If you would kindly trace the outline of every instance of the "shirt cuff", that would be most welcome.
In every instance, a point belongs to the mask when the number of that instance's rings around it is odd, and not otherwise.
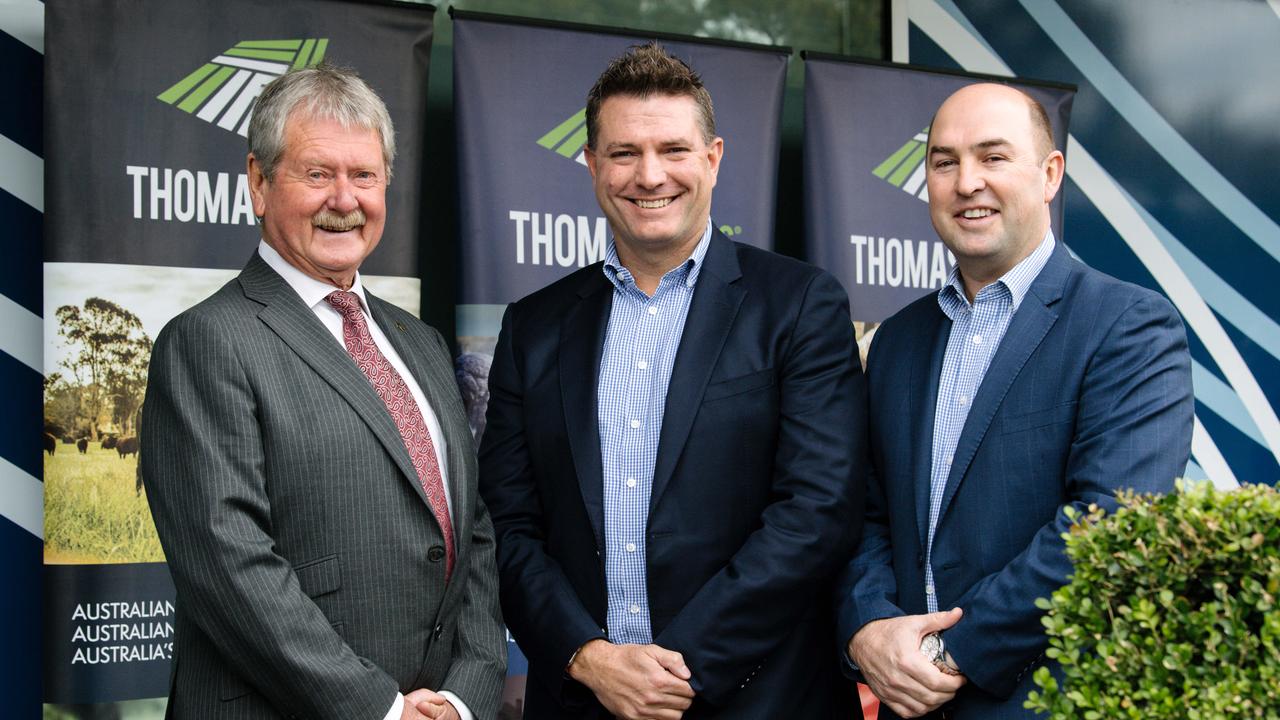
[[[397,720],[402,716],[404,704],[404,696],[398,692],[388,713],[384,716],[384,720]]]
[[[455,694],[446,690],[439,690],[439,694],[446,698],[454,707],[462,720],[475,720],[474,716],[464,702]]]

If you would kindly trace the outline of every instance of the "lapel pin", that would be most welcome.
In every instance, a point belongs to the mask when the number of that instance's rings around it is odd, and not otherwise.
[[[401,322],[397,321],[395,325],[398,331],[403,332],[407,331],[405,325]]]

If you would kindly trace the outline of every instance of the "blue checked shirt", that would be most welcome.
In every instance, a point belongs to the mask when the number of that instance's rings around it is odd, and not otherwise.
[[[671,372],[700,269],[709,245],[711,222],[690,258],[664,275],[651,298],[639,289],[631,273],[618,260],[615,246],[611,240],[602,270],[615,287],[597,387],[599,432],[603,474],[605,565],[608,598],[607,633],[612,643],[652,643],[652,635],[647,587],[645,533],[657,451]]]
[[[1054,248],[1055,242],[1051,229],[1038,248],[998,280],[979,291],[971,305],[965,294],[958,266],[952,270],[947,283],[938,294],[939,307],[952,323],[940,374],[933,431],[928,540],[926,551],[926,604],[929,612],[938,612],[938,606],[932,567],[932,545],[940,511],[940,504],[951,468],[953,457],[973,399],[1014,315],[1033,282],[1047,262]]]

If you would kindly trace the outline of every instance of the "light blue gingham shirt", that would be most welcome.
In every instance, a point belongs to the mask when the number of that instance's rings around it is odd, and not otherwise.
[[[1045,266],[1055,246],[1055,240],[1051,229],[1037,248],[998,280],[980,290],[972,303],[968,301],[957,266],[951,272],[947,282],[938,295],[938,305],[952,323],[942,365],[936,402],[933,432],[928,535],[926,550],[926,602],[929,613],[939,610],[932,566],[932,545],[946,483],[951,470],[952,460],[973,399],[1014,315],[1034,280]]]
[[[611,643],[652,643],[646,571],[646,526],[655,462],[672,368],[711,233],[710,222],[690,258],[665,274],[651,298],[638,288],[630,271],[621,265],[611,240],[602,270],[615,288],[598,379],[598,423],[603,475],[605,566],[608,599],[607,630]]]

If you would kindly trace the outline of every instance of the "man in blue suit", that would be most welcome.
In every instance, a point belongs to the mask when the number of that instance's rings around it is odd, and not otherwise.
[[[491,396],[480,455],[482,493],[495,521],[503,615],[529,662],[525,719],[599,718],[847,720],[858,717],[852,691],[830,659],[832,581],[859,536],[865,464],[865,397],[845,292],[831,276],[809,265],[729,241],[710,224],[710,204],[724,146],[715,132],[710,96],[693,71],[654,44],[638,48],[611,63],[587,98],[587,159],[596,195],[614,233],[606,258],[508,307],[489,377]]]
[[[1034,602],[1064,584],[1071,570],[1061,535],[1070,526],[1062,508],[1114,507],[1117,488],[1168,493],[1188,461],[1193,415],[1190,363],[1183,325],[1163,296],[1099,273],[1074,260],[1051,232],[1049,205],[1063,180],[1065,156],[1054,147],[1048,117],[1035,100],[1005,85],[977,84],[960,89],[939,108],[931,127],[927,160],[929,204],[934,227],[958,262],[945,288],[908,306],[878,329],[868,360],[870,446],[873,468],[862,541],[839,586],[839,637],[850,664],[882,701],[882,717],[928,717],[979,720],[1034,717],[1022,707],[1047,643]]]

